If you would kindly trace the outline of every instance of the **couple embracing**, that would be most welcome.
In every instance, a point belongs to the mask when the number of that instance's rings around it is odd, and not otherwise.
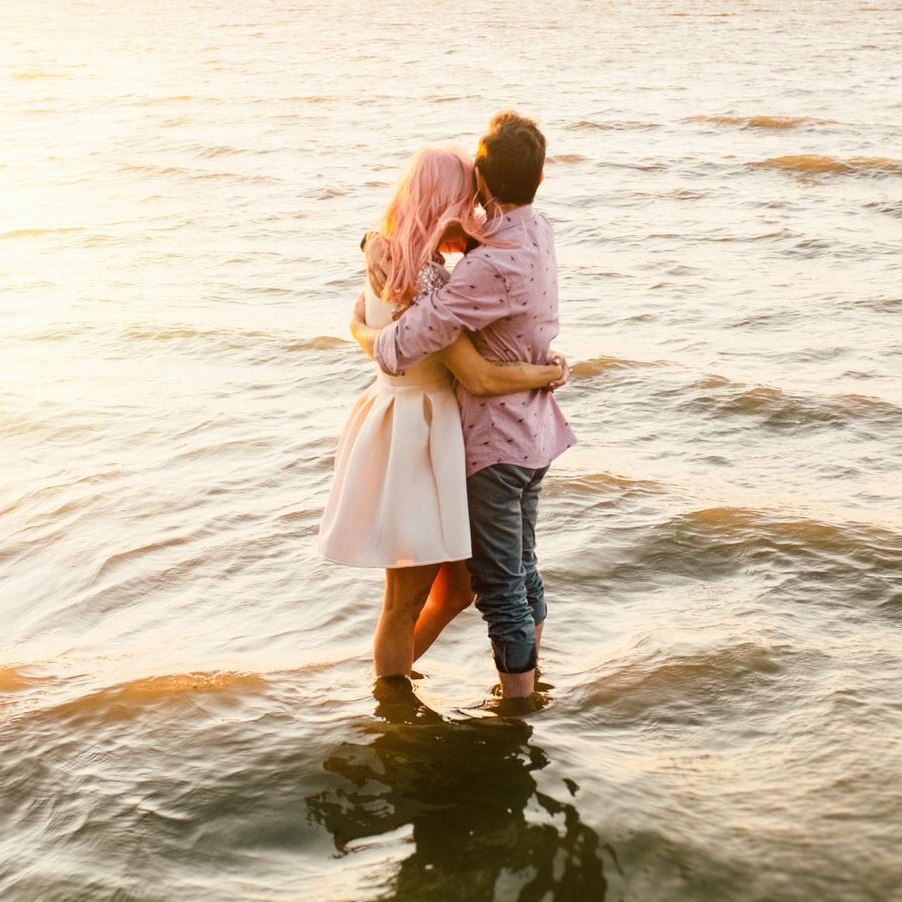
[[[457,148],[427,148],[414,156],[387,209],[380,230],[367,241],[368,279],[350,324],[355,338],[379,366],[376,380],[357,402],[341,435],[335,459],[335,474],[320,533],[318,550],[328,560],[346,565],[386,568],[385,594],[373,644],[376,677],[409,676],[414,662],[433,642],[447,624],[473,601],[485,620],[504,698],[527,697],[534,691],[538,649],[547,609],[535,554],[536,503],[549,463],[576,441],[552,393],[567,380],[566,363],[549,348],[558,331],[557,271],[551,225],[531,205],[544,173],[545,139],[535,123],[511,111],[495,115],[479,144],[475,161]],[[464,253],[449,275],[442,253]]]

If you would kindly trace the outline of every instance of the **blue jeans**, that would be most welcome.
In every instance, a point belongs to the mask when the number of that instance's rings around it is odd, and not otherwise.
[[[486,622],[497,669],[506,673],[523,673],[536,668],[535,627],[544,621],[547,614],[542,580],[538,572],[535,550],[535,531],[539,492],[547,467],[536,470],[509,464],[497,464],[478,471],[467,479],[467,489],[472,546],[472,557],[468,564],[476,597],[476,606]]]

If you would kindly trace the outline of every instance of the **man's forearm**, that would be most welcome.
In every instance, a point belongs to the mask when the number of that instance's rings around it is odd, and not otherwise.
[[[394,323],[382,329],[376,339],[373,350],[373,357],[382,370],[391,375],[399,375],[403,370],[403,366],[400,364],[395,345],[395,335],[398,323]]]
[[[382,329],[375,343],[374,352],[375,360],[386,373],[397,375],[430,354],[452,344],[463,331],[463,324],[452,314],[434,301],[434,296],[428,296],[409,308],[397,321]]]

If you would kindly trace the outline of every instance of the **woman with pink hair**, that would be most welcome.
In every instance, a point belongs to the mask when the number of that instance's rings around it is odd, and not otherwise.
[[[390,376],[377,369],[376,380],[356,402],[339,440],[335,458],[335,473],[319,536],[319,551],[325,559],[345,565],[384,568],[386,573],[383,606],[374,637],[374,669],[377,677],[410,675],[413,664],[452,619],[474,600],[465,561],[471,554],[466,492],[463,438],[453,379],[457,379],[470,394],[485,396],[545,388],[562,377],[560,365],[498,364],[483,359],[465,333],[450,347],[430,355],[399,376]],[[354,329],[355,336],[370,357],[377,329],[402,316],[407,307],[449,279],[441,252],[464,252],[473,242],[489,243],[477,214],[473,159],[459,148],[427,148],[414,155],[386,211],[379,232],[389,251],[389,270],[381,298],[367,281],[364,292],[367,327]]]

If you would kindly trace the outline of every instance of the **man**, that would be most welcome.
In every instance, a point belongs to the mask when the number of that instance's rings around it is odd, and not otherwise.
[[[493,246],[477,246],[455,266],[450,282],[411,306],[400,320],[383,329],[376,340],[375,357],[382,369],[393,375],[454,341],[464,329],[471,332],[476,348],[488,359],[546,363],[551,341],[558,332],[557,272],[552,229],[547,220],[533,209],[532,201],[543,176],[546,140],[534,122],[508,110],[495,116],[480,142],[475,162],[478,197],[487,214]],[[467,488],[473,555],[469,564],[477,606],[486,622],[504,698],[525,697],[534,691],[538,646],[547,611],[535,554],[535,530],[538,498],[543,478],[552,460],[576,440],[550,391],[534,391],[489,398],[475,397],[458,386],[466,455]]]

